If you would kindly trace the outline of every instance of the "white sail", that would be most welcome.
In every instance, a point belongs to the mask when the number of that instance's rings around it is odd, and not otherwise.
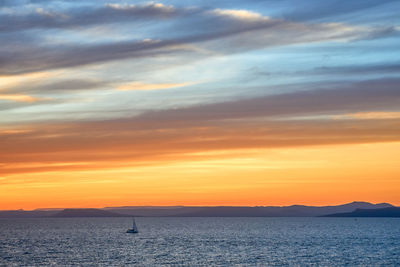
[[[138,233],[138,231],[134,217],[132,219],[133,223],[132,225],[132,229],[128,229],[127,232],[128,233]]]
[[[133,225],[132,229],[135,231],[138,231],[135,220],[133,217]]]

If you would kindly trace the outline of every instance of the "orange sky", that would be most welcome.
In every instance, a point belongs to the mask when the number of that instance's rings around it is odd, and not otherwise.
[[[27,209],[61,207],[97,207],[127,205],[332,205],[355,201],[384,202],[400,205],[400,42],[399,1],[359,1],[355,4],[335,5],[322,1],[311,1],[307,7],[287,1],[172,1],[162,2],[134,1],[130,4],[116,0],[112,4],[94,1],[4,1],[0,13],[0,34],[0,209]]]
[[[400,143],[396,142],[382,143],[310,146],[289,148],[221,150],[192,153],[187,152],[159,159],[129,160],[81,162],[37,163],[22,163],[1,168],[10,174],[1,176],[1,209],[23,209],[68,207],[97,207],[125,205],[288,205],[296,203],[314,205],[338,204],[355,200],[365,200],[373,202],[388,202],[399,205],[400,201],[398,192],[400,187],[399,174]]]
[[[299,107],[291,107],[290,117],[284,117],[288,110],[276,108],[268,109],[243,109],[242,103],[230,102],[216,106],[212,105],[145,113],[132,117],[106,120],[61,121],[25,123],[3,127],[0,131],[0,209],[121,206],[130,205],[287,205],[295,204],[329,205],[355,201],[387,202],[400,206],[400,144],[399,140],[400,120],[397,112],[377,112],[337,113],[330,115],[305,117],[299,115],[309,108],[300,103]],[[275,114],[282,116],[279,120],[274,118]],[[214,109],[210,118],[209,109]]]

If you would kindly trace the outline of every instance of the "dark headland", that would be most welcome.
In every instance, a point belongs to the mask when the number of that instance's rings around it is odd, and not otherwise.
[[[323,217],[400,217],[400,208],[398,207],[387,207],[389,208],[371,209],[357,209],[351,212],[331,214],[322,216]]]
[[[259,206],[253,207],[231,206],[206,207],[180,206],[164,206],[160,207],[154,206],[136,206],[114,207],[108,207],[100,209],[92,209],[88,208],[82,209],[41,209],[29,211],[21,210],[6,210],[0,211],[0,218],[30,218],[53,217],[121,217],[132,216],[155,217],[322,217],[399,217],[399,208],[387,203],[374,204],[366,202],[353,202],[347,204],[332,206],[306,206],[302,205],[282,206]]]

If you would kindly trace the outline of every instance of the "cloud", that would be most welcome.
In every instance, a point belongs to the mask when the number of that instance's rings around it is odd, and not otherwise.
[[[264,78],[264,77],[279,76],[291,76],[300,75],[302,76],[325,75],[323,76],[330,75],[333,77],[338,77],[360,75],[379,75],[384,74],[390,76],[396,77],[396,75],[400,73],[400,64],[396,62],[385,62],[378,64],[358,64],[346,65],[328,66],[324,66],[316,67],[311,69],[291,72],[292,71],[278,71],[280,72],[266,71],[263,70],[259,67],[253,67],[248,69],[249,73],[254,76]]]
[[[322,2],[317,0],[308,0],[301,5],[297,5],[293,10],[282,15],[289,20],[311,20],[327,18],[331,18],[337,16],[341,16],[345,15],[364,11],[368,9],[373,9],[385,5],[389,5],[398,1],[394,0],[388,0],[384,1],[378,0],[354,0],[344,3],[340,0],[331,0]]]
[[[182,160],[190,153],[224,150],[247,149],[259,149],[316,145],[343,144],[354,144],[376,142],[400,142],[400,121],[398,116],[387,116],[387,114],[397,114],[400,101],[399,80],[387,79],[362,82],[345,87],[327,90],[299,92],[175,109],[147,112],[134,117],[100,121],[92,121],[49,123],[40,123],[18,127],[14,129],[10,128],[0,136],[0,145],[6,153],[0,154],[0,164],[19,163],[106,162],[129,161],[133,164],[146,164],[150,162]],[[3,172],[20,172],[23,168],[17,168],[13,170],[2,168]],[[297,118],[305,114],[310,117],[306,120]],[[331,117],[342,114],[347,117]],[[324,118],[321,114],[329,115]]]
[[[399,119],[400,117],[400,112],[395,111],[393,112],[362,112],[346,114],[342,115],[338,115],[333,117],[335,119]]]
[[[6,31],[22,29],[29,27],[69,27],[94,23],[122,22],[124,18],[128,20],[136,19],[168,17],[175,20],[173,24],[156,24],[154,33],[141,41],[133,38],[123,41],[107,42],[96,42],[84,44],[78,42],[62,45],[51,45],[42,41],[28,42],[17,45],[7,43],[7,38],[0,51],[0,75],[9,75],[55,69],[76,67],[91,64],[105,63],[111,61],[152,57],[172,54],[177,58],[182,57],[195,56],[198,50],[187,48],[193,45],[217,53],[227,54],[271,47],[306,43],[325,42],[346,42],[369,38],[376,38],[393,34],[399,32],[395,27],[356,26],[340,23],[302,23],[268,17],[248,10],[222,9],[204,10],[197,8],[189,9],[179,8],[152,3],[144,5],[109,5],[99,8],[90,8],[61,16],[52,13],[48,14],[43,11],[20,18],[16,15],[0,15],[0,30]]]
[[[41,99],[32,96],[19,94],[0,94],[0,100],[10,101],[23,102],[33,103],[34,102],[41,101]]]
[[[246,10],[223,9],[222,9],[216,9],[212,11],[212,13],[218,16],[229,17],[236,19],[247,21],[254,21],[267,20],[270,18],[260,15],[262,14]]]
[[[312,73],[317,74],[332,74],[336,75],[339,74],[344,75],[359,74],[372,73],[370,74],[383,73],[400,73],[400,63],[394,63],[386,62],[382,64],[366,64],[360,65],[340,66],[318,67],[313,69]]]
[[[122,84],[118,86],[117,87],[118,90],[154,90],[165,89],[183,87],[191,84],[193,83],[150,83],[136,82],[132,82],[130,83]]]
[[[25,86],[27,84],[35,84],[39,81],[41,81],[55,76],[58,75],[53,73],[47,72],[36,72],[34,73],[29,73],[16,76],[0,76],[0,92],[3,92],[9,88],[21,86]]]
[[[306,91],[300,91],[284,94],[277,95],[261,96],[256,98],[244,99],[223,103],[207,104],[191,107],[169,110],[147,112],[138,118],[142,121],[183,121],[220,120],[259,117],[299,116],[304,115],[315,115],[372,110],[382,110],[395,109],[400,106],[400,79],[378,79],[350,84],[342,87],[327,89],[317,89]]]
[[[71,28],[99,24],[133,21],[148,19],[165,19],[171,17],[177,16],[184,10],[178,10],[171,6],[167,6],[159,3],[146,3],[148,4],[136,5],[108,4],[101,7],[79,7],[62,11],[53,11],[49,9],[42,8],[38,8],[33,12],[26,14],[0,14],[0,32],[8,32],[32,29]]]
[[[27,47],[14,49],[13,53],[6,53],[7,51],[0,51],[0,75],[9,75],[18,74],[48,70],[73,67],[116,60],[131,58],[137,58],[153,56],[169,53],[175,50],[174,45],[179,44],[174,41],[152,42],[147,40],[138,42],[124,42],[86,46],[66,46],[44,47]],[[160,50],[162,48],[168,48],[170,45],[170,49]]]
[[[69,162],[87,162],[89,167],[79,167],[85,169],[90,168],[91,162],[97,168],[120,162],[130,162],[130,166],[153,164],[184,160],[192,157],[186,154],[199,153],[210,151],[222,151],[242,149],[261,149],[318,145],[357,144],[383,142],[400,142],[400,119],[361,120],[297,121],[276,122],[272,121],[245,121],[212,123],[210,122],[195,126],[189,124],[178,128],[165,127],[156,124],[151,127],[135,126],[128,121],[118,123],[110,121],[56,125],[41,125],[42,129],[38,128],[32,132],[8,134],[0,137],[0,144],[7,152],[0,155],[0,161],[7,167],[0,167],[2,175],[27,171],[44,171],[43,169],[33,170],[28,163],[41,163],[47,172],[55,169],[49,164]],[[16,168],[10,168],[16,164],[20,165]]]
[[[106,4],[106,6],[117,10],[132,11],[135,13],[140,13],[141,16],[142,14],[147,12],[149,14],[153,14],[159,16],[164,16],[172,14],[173,14],[178,11],[177,10],[174,6],[171,5],[167,6],[161,3],[157,3],[152,2],[145,4],[141,5],[129,4]]]
[[[38,79],[29,81],[22,83],[18,83],[11,86],[4,87],[0,92],[4,94],[11,94],[16,92],[23,93],[58,93],[65,92],[80,91],[96,89],[103,88],[109,85],[109,82],[93,79],[63,79],[48,81],[48,79],[42,79]]]
[[[49,2],[49,0],[0,0],[0,7],[9,7],[18,6],[22,6],[30,4],[37,4],[42,3]],[[64,2],[67,0],[52,0],[52,2]]]

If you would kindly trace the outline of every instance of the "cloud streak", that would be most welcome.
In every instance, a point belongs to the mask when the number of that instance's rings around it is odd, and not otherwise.
[[[341,16],[369,9],[373,9],[383,5],[389,5],[396,2],[396,0],[389,0],[385,1],[375,0],[354,0],[345,4],[339,0],[332,0],[323,2],[312,0],[313,1],[308,1],[302,5],[297,7],[294,11],[285,13],[283,16],[286,18],[293,20],[313,20],[318,19],[329,18],[337,16]]]
[[[139,165],[160,162],[189,159],[186,154],[211,151],[245,149],[258,149],[318,145],[353,144],[376,142],[393,142],[400,141],[400,121],[398,117],[339,116],[333,117],[331,115],[352,112],[371,112],[375,110],[388,110],[398,107],[400,103],[399,80],[376,80],[367,82],[354,84],[348,87],[328,90],[301,92],[263,97],[156,112],[147,112],[132,118],[101,121],[76,122],[32,125],[24,128],[4,131],[0,135],[0,148],[8,153],[0,155],[0,163],[8,165],[40,162],[44,165],[67,162],[104,162],[127,161]],[[2,172],[43,171],[43,168],[25,167],[3,168]],[[49,165],[45,170],[55,170],[63,167]],[[299,115],[308,115],[310,119],[299,119]],[[91,168],[90,164],[76,168]],[[331,116],[324,118],[318,117],[322,114]]]
[[[192,121],[234,119],[239,118],[289,116],[314,115],[370,110],[379,110],[396,109],[400,104],[400,93],[399,89],[400,83],[400,79],[383,79],[362,82],[351,84],[340,88],[322,89],[316,89],[308,91],[300,91],[284,94],[260,97],[249,99],[242,99],[232,102],[209,104],[200,106],[184,108],[166,111],[156,111],[143,114],[140,119],[144,121],[158,120],[162,121],[175,120]]]
[[[63,11],[55,11],[39,8],[27,14],[4,14],[0,15],[0,32],[9,32],[26,30],[38,28],[45,29],[57,28],[61,29],[111,23],[135,21],[146,19],[167,19],[173,17],[179,16],[183,11],[170,6],[166,6],[160,3],[150,3],[141,5],[115,4],[107,4],[101,7],[91,8],[83,7],[79,7]]]
[[[118,161],[123,162],[130,162],[130,166],[154,164],[171,161],[179,161],[191,159],[187,154],[203,152],[220,151],[243,149],[261,149],[321,145],[354,144],[384,142],[398,142],[400,138],[399,133],[400,119],[354,120],[306,121],[275,122],[271,121],[226,123],[204,123],[200,125],[176,128],[157,126],[142,128],[128,127],[122,123],[106,122],[94,124],[56,125],[44,125],[48,130],[36,130],[28,133],[14,134],[8,134],[1,136],[1,146],[9,152],[0,156],[0,161],[8,167],[2,170],[2,174],[25,171],[21,165],[14,169],[8,168],[14,164],[26,164],[28,170],[29,163],[40,163],[46,166],[46,170],[55,169],[47,164],[70,162],[84,162],[93,163],[102,162],[112,164]]]
[[[400,138],[400,71],[398,1],[356,0],[344,3],[338,0],[305,0],[300,6],[296,0],[169,1],[157,2],[90,0],[78,1],[56,0],[0,0],[0,187],[4,189],[0,195],[4,207],[33,207],[47,203],[94,203],[99,206],[113,199],[123,202],[131,195],[131,184],[138,186],[138,200],[153,201],[163,199],[169,203],[179,198],[184,203],[204,204],[204,200],[214,196],[214,205],[230,194],[235,203],[241,199],[252,205],[268,201],[267,191],[288,202],[287,192],[300,199],[322,199],[320,190],[322,184],[339,199],[345,190],[352,199],[362,191],[387,197],[389,192],[398,203],[397,185]]]
[[[92,79],[59,79],[51,81],[43,80],[35,81],[28,83],[18,84],[6,87],[5,87],[0,91],[3,95],[10,94],[10,95],[16,92],[23,93],[37,93],[41,94],[46,93],[56,93],[76,91],[80,91],[98,89],[109,85],[109,83],[105,81]]]
[[[159,4],[150,4],[143,6],[122,6],[118,5],[106,6],[100,9],[81,11],[75,17],[46,14],[36,14],[20,18],[10,15],[3,16],[0,20],[9,21],[3,24],[3,31],[16,30],[20,27],[67,27],[79,25],[86,23],[104,23],[104,21],[125,18],[133,19],[137,16],[164,17],[170,14],[174,19],[176,14],[182,14],[173,29],[177,36],[170,37],[160,34],[140,41],[134,40],[96,43],[84,45],[80,44],[62,45],[53,46],[48,44],[10,45],[5,44],[4,48],[0,50],[0,75],[8,75],[62,68],[67,68],[125,59],[133,59],[151,57],[172,53],[176,56],[187,56],[188,48],[184,45],[193,44],[220,53],[235,53],[248,50],[305,43],[326,42],[344,42],[372,38],[377,38],[394,34],[398,32],[397,28],[388,26],[371,27],[367,26],[354,26],[341,23],[303,23],[271,18],[258,13],[242,10],[217,9],[213,10],[181,9]],[[161,27],[164,31],[169,31],[171,26]],[[191,28],[192,23],[196,23],[196,31]],[[16,19],[16,23],[8,23],[12,18]],[[117,12],[129,12],[124,15]],[[104,14],[105,10],[112,14]]]
[[[0,100],[12,101],[21,102],[26,102],[31,103],[36,102],[41,100],[38,98],[33,97],[28,95],[14,94],[0,94]]]
[[[192,84],[190,83],[156,83],[158,84],[153,83],[133,82],[130,83],[125,83],[117,86],[118,91],[119,90],[125,91],[134,90],[156,90],[174,88],[182,87]]]

